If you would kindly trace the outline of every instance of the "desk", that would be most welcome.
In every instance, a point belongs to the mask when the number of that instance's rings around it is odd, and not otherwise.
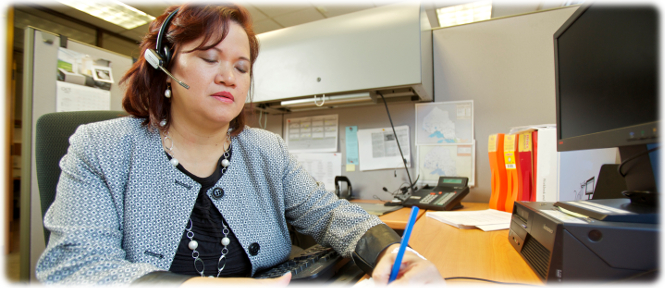
[[[459,229],[425,216],[420,218],[414,226],[409,244],[414,249],[436,265],[441,274],[444,278],[455,277],[472,277],[504,282],[536,284],[543,285],[542,281],[521,257],[508,241],[508,230],[502,230],[486,232],[479,229]],[[464,208],[456,211],[488,210],[488,203],[462,203]],[[483,284],[488,282],[469,280],[449,280],[447,284],[463,283]]]
[[[400,209],[380,216],[379,215],[379,219],[385,223],[391,228],[397,230],[404,230],[408,221],[410,215],[411,209],[410,207],[404,207]],[[386,201],[374,200],[363,200],[355,199],[350,202],[373,203],[383,203]],[[426,210],[422,209],[418,212],[417,219],[424,215],[425,211]]]

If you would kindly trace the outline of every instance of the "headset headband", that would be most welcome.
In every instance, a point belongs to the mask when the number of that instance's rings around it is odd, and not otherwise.
[[[180,6],[174,10],[174,11],[170,13],[162,25],[158,33],[156,45],[156,50],[158,53],[162,53],[162,41],[163,37],[165,37],[167,32],[165,31],[167,30],[171,20],[176,14],[179,10]]]

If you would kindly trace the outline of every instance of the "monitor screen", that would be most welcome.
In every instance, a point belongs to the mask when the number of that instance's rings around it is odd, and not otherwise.
[[[554,35],[556,78],[558,150],[563,151],[603,148],[652,143],[658,142],[658,61],[658,11],[650,6],[585,5],[580,7]]]

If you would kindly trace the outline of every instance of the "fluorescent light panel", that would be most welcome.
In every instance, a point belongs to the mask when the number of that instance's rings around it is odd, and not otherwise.
[[[471,3],[452,6],[437,9],[436,11],[440,27],[444,27],[468,23],[483,20],[491,19],[492,1],[481,1]]]
[[[129,30],[145,24],[155,19],[156,18],[143,12],[135,8],[114,0],[90,0],[86,1],[76,0],[58,0],[58,2],[84,12],[91,15],[117,25]]]

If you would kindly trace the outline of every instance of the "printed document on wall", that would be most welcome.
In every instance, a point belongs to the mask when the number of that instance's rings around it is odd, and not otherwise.
[[[286,126],[286,141],[289,151],[295,153],[328,152],[337,152],[338,134],[338,114],[329,115],[286,119],[285,128]]]
[[[292,154],[309,174],[318,182],[323,182],[327,191],[335,191],[334,180],[335,176],[339,176],[342,175],[342,158],[341,153],[295,153]]]
[[[471,187],[475,186],[475,179],[474,175],[475,167],[475,141],[474,143],[454,145],[418,145],[418,166],[417,172],[422,182],[436,185],[440,176],[450,176],[467,177],[469,180],[468,185]]]
[[[56,112],[82,111],[103,110],[110,110],[110,91],[60,81],[56,81]]]
[[[474,140],[473,133],[473,100],[466,101],[456,101],[415,104],[416,116],[416,145],[443,144],[449,144],[470,143]]]
[[[357,133],[359,149],[359,155],[360,171],[384,169],[405,168],[392,128],[388,128],[368,129],[360,129]],[[409,127],[405,125],[395,127],[395,132],[397,135],[402,152],[407,162],[407,167],[411,167]]]

